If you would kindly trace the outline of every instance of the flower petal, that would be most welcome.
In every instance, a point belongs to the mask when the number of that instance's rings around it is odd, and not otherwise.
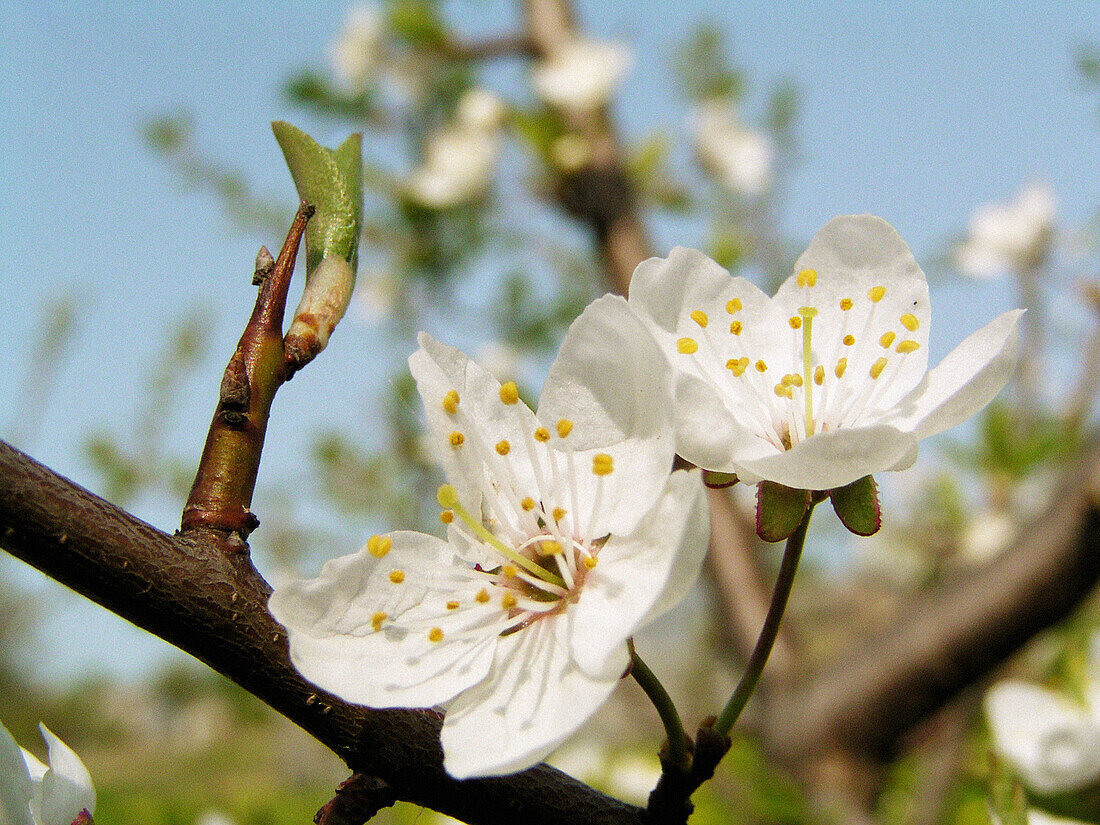
[[[32,781],[20,747],[4,726],[0,723],[0,825],[33,825],[29,808],[33,793]]]
[[[90,775],[77,754],[41,723],[39,727],[48,748],[49,769],[42,778],[32,801],[32,809],[41,825],[71,825],[83,809],[94,814],[96,796]]]
[[[498,775],[519,771],[540,761],[588,720],[615,688],[630,659],[625,644],[620,646],[616,660],[620,671],[603,679],[589,677],[572,661],[557,617],[549,617],[501,639],[491,673],[482,682],[461,694],[448,708],[441,733],[445,770],[456,778]]]
[[[376,558],[368,549],[326,562],[318,579],[295,581],[274,591],[268,605],[273,616],[287,628],[292,663],[309,681],[351,702],[376,707],[426,707],[442,703],[482,679],[491,667],[493,650],[508,618],[497,602],[474,597],[485,584],[483,575],[456,561],[453,549],[435,537],[409,531],[388,534],[392,546],[383,558]],[[458,608],[448,609],[448,602],[458,602]]]
[[[706,552],[709,534],[709,513],[699,473],[694,471],[676,471],[668,478],[662,498],[632,534],[623,537],[613,536],[599,552],[597,565],[589,574],[575,606],[568,611],[570,645],[574,659],[586,673],[594,677],[616,675],[618,648],[641,627],[671,607],[682,598],[697,577]]]
[[[604,478],[602,518],[591,528],[594,535],[630,532],[657,500],[672,464],[675,449],[672,422],[672,405],[667,388],[664,362],[656,343],[622,297],[608,295],[591,303],[570,328],[545,383],[538,410],[538,419],[550,426],[563,418],[574,423],[568,445],[575,453],[576,485],[580,501],[592,501],[598,479],[590,472],[593,455],[605,452],[614,458],[614,472]]]
[[[919,440],[955,426],[981,409],[1001,390],[1010,377],[1017,358],[1019,320],[1024,311],[1012,310],[1001,315],[966,338],[934,368],[930,370],[919,386],[899,404],[897,413],[890,422],[901,429],[913,432]]]

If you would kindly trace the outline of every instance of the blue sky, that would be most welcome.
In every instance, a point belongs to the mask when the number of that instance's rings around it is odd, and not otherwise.
[[[134,390],[162,345],[161,330],[188,309],[207,307],[213,320],[213,352],[229,354],[251,302],[250,266],[261,238],[240,234],[210,196],[184,192],[174,174],[142,145],[139,128],[148,117],[191,110],[203,150],[244,171],[262,192],[293,205],[293,189],[267,124],[278,117],[294,121],[331,145],[343,137],[338,128],[303,116],[280,97],[280,82],[302,66],[318,66],[345,13],[344,4],[195,2],[191,4],[3,2],[0,188],[5,206],[0,241],[7,252],[0,313],[8,344],[0,350],[0,433],[12,427],[5,412],[18,392],[41,310],[50,297],[72,294],[80,307],[78,333],[36,441],[23,445],[44,462],[94,489],[97,482],[79,449],[91,429],[124,430],[138,401]],[[1046,178],[1057,193],[1063,227],[1078,228],[1098,209],[1100,107],[1073,71],[1075,47],[1100,41],[1100,9],[1095,2],[890,3],[828,2],[742,4],[635,0],[629,2],[578,2],[581,20],[595,36],[626,40],[635,46],[635,66],[614,108],[628,139],[661,129],[683,140],[684,106],[669,68],[673,50],[702,19],[723,28],[750,82],[747,116],[760,112],[760,90],[785,77],[800,86],[802,163],[792,179],[782,225],[793,235],[807,238],[835,213],[873,212],[892,222],[922,261],[935,254],[983,201],[1006,198],[1030,178]],[[280,392],[263,472],[273,481],[293,479],[308,426],[292,426],[319,403],[348,428],[370,426],[366,411],[375,392],[364,354],[377,339],[360,321],[358,329],[338,333],[326,357]],[[73,672],[94,661],[113,672],[134,673],[165,650],[7,560],[0,560],[0,576],[12,576],[58,604],[42,665],[46,672]],[[932,298],[943,342],[935,361],[971,327],[1010,305],[1013,295],[1004,283],[944,284]],[[190,399],[166,424],[168,441],[185,454],[200,449],[224,358],[220,356],[184,382]],[[513,3],[501,0],[450,3],[451,18],[467,33],[506,31],[517,21]],[[659,248],[700,244],[703,237],[678,224],[659,222],[654,237]],[[523,99],[522,72],[514,66],[487,73],[487,81],[510,100]],[[175,526],[179,503],[153,500],[140,504],[138,514],[169,530]]]

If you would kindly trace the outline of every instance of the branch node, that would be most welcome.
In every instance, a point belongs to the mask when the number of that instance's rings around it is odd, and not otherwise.
[[[356,773],[336,787],[336,795],[318,811],[314,818],[315,825],[362,825],[373,817],[383,808],[393,805],[397,800],[396,792],[383,780],[377,777]]]

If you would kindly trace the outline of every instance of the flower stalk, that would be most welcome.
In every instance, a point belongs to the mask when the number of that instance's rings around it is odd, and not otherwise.
[[[637,653],[632,639],[629,643],[631,658],[631,675],[646,694],[656,709],[666,732],[668,747],[668,761],[673,765],[685,771],[690,767],[687,737],[680,717],[670,696],[658,678]]]

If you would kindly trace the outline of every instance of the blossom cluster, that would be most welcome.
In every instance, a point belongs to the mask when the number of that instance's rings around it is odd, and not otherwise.
[[[512,773],[544,758],[592,716],[631,665],[631,635],[683,597],[698,573],[708,542],[708,517],[699,470],[672,469],[675,454],[698,468],[743,481],[832,496],[843,521],[853,490],[874,492],[871,474],[912,465],[919,440],[955,425],[985,405],[1006,382],[1014,364],[1019,312],[1006,312],[966,339],[933,370],[926,369],[930,315],[927,282],[906,245],[885,221],[867,215],[835,218],[819,232],[773,299],[696,251],[682,249],[639,265],[628,300],[610,295],[593,302],[573,324],[551,369],[535,411],[524,403],[515,382],[500,380],[458,351],[423,333],[409,363],[425,408],[430,444],[448,479],[438,495],[446,538],[402,531],[372,536],[360,552],[327,562],[318,578],[286,584],[273,594],[269,609],[288,630],[291,659],[306,679],[347,700],[373,707],[443,707],[444,767],[455,778]]]

